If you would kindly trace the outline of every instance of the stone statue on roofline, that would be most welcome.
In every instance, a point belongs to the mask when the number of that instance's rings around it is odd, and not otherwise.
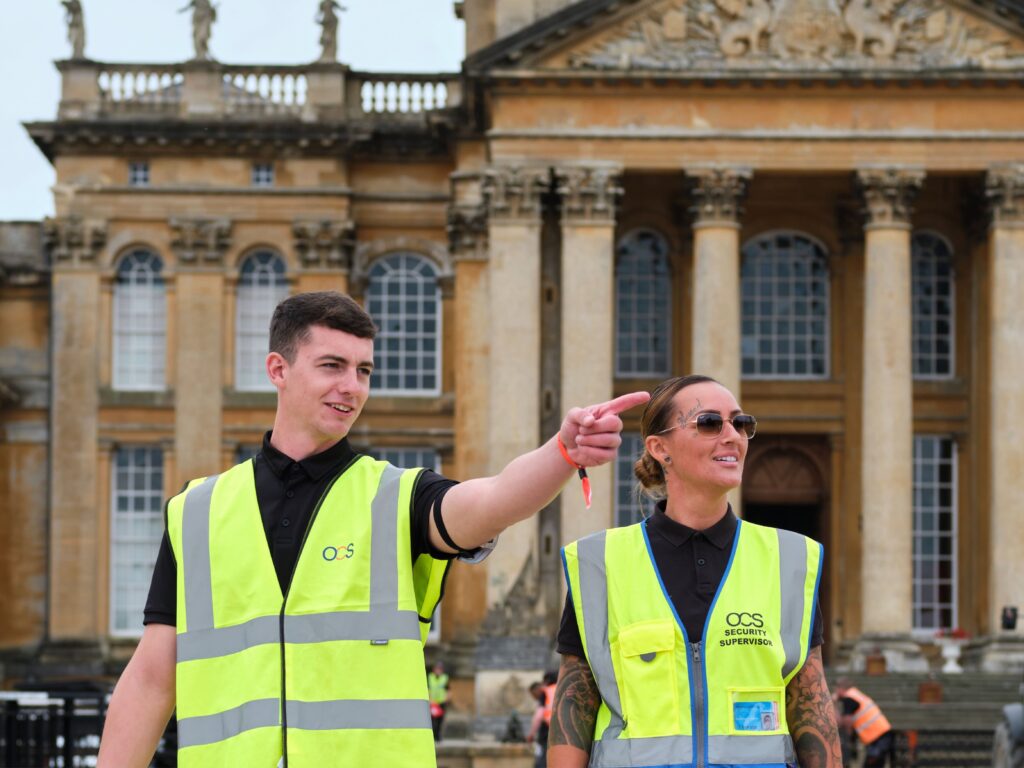
[[[345,11],[344,7],[334,0],[321,0],[316,21],[321,24],[322,28],[320,40],[322,51],[318,62],[325,63],[333,63],[337,61],[337,37],[339,21],[336,11]]]
[[[179,10],[179,14],[192,8],[192,35],[195,52],[194,60],[208,61],[212,59],[209,50],[209,41],[212,30],[212,25],[216,20],[216,9],[209,0],[192,0],[186,6]]]
[[[82,6],[79,0],[61,0],[66,12],[66,21],[68,26],[67,35],[71,50],[71,58],[75,60],[84,59],[85,35],[83,12]]]

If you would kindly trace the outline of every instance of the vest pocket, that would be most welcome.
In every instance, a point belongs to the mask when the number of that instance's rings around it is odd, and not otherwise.
[[[730,703],[730,734],[736,735],[745,734],[788,733],[785,718],[785,689],[781,687],[754,688],[750,687],[729,687],[728,692]]]
[[[661,736],[679,733],[679,692],[675,653],[675,628],[672,620],[657,620],[628,625],[619,632],[618,643],[620,675],[620,689],[626,732],[631,738]]]

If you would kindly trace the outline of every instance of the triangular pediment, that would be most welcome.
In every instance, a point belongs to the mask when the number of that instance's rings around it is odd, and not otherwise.
[[[751,77],[809,73],[839,73],[1004,76],[1024,73],[1024,26],[1021,22],[1024,6],[1017,0],[999,5],[981,0],[969,5],[953,0],[631,0],[586,0],[499,43],[467,61],[468,69],[506,69],[544,71],[721,74]]]

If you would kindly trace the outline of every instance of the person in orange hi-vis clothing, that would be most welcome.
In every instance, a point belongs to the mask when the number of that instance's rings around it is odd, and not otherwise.
[[[864,768],[883,767],[893,748],[893,731],[890,723],[877,704],[867,695],[854,686],[848,678],[841,678],[837,683],[834,698],[840,707],[839,716],[839,725],[842,730],[854,733],[865,746],[865,755]]]

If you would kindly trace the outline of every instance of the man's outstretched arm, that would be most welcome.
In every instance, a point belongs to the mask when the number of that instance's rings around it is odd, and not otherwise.
[[[140,643],[116,685],[107,714],[98,757],[98,768],[144,768],[149,765],[175,705],[176,628],[172,626],[154,623],[146,626]]]
[[[450,538],[465,550],[475,548],[492,539],[507,527],[536,513],[554,498],[569,479],[576,476],[576,471],[562,456],[554,436],[540,447],[516,458],[495,476],[470,480],[453,487],[443,499],[442,518]],[[599,466],[613,460],[621,441],[622,420],[618,414],[650,400],[648,392],[634,392],[604,403],[570,410],[561,424],[559,435],[572,461],[585,467]],[[432,516],[430,521],[431,543],[441,551],[453,551],[439,534]]]
[[[811,649],[805,664],[789,683],[786,690],[786,704],[788,724],[801,768],[842,768],[842,757],[834,707],[824,673],[820,647]]]
[[[547,760],[548,768],[586,768],[593,741],[595,723],[600,704],[600,694],[587,660],[571,655],[563,655],[557,685],[552,705]]]

